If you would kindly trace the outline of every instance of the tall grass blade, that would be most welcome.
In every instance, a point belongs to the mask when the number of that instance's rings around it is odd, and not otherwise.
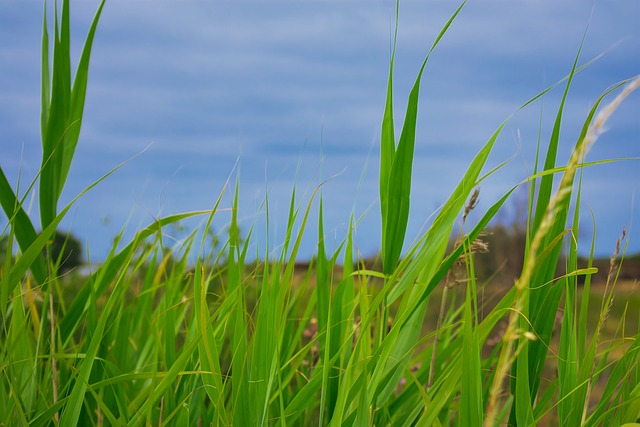
[[[122,267],[126,262],[129,253],[136,248],[149,237],[154,235],[160,229],[167,226],[198,215],[211,214],[212,211],[196,211],[173,215],[159,219],[155,222],[137,232],[133,239],[121,250],[116,253],[116,246],[112,247],[112,252],[108,255],[105,263],[92,273],[88,281],[92,281],[104,275],[104,279],[99,280],[100,285],[95,290],[97,297],[101,296],[108,288],[109,283],[115,278]],[[65,316],[60,323],[60,332],[63,343],[65,343],[69,340],[88,308],[87,302],[91,291],[88,287],[82,287],[78,292]]]
[[[222,382],[222,374],[219,362],[219,353],[217,344],[210,323],[210,315],[206,303],[206,284],[204,274],[204,266],[197,261],[194,280],[194,298],[197,324],[196,331],[198,335],[198,347],[199,359],[201,367],[204,372],[201,377],[205,386],[205,390],[214,407],[215,412],[218,419],[224,422],[227,418],[224,408],[224,390]]]
[[[40,190],[39,194],[41,223],[44,229],[56,216],[58,201],[65,183],[80,133],[88,75],[89,62],[92,44],[100,15],[105,2],[101,2],[95,15],[87,36],[72,88],[71,83],[69,11],[69,0],[63,0],[61,22],[56,11],[54,20],[55,26],[52,74],[49,73],[48,36],[46,21],[46,13],[43,27],[42,60],[42,104],[41,121],[43,138],[42,143],[43,150],[41,167]],[[51,75],[51,83],[47,82]]]
[[[123,290],[126,290],[125,275],[126,269],[123,269],[115,284],[114,290],[110,296],[100,316],[99,320],[79,369],[75,382],[70,394],[70,399],[61,416],[60,421],[60,425],[77,425],[79,420],[81,410],[83,406],[85,394],[89,383],[89,378],[93,367],[96,360],[96,356],[103,338],[103,334],[107,325],[111,312],[115,307],[116,303],[121,302],[122,294]],[[130,252],[126,265],[131,262],[133,254]]]
[[[399,0],[397,0],[396,5],[394,33],[391,52],[390,61],[385,108],[383,115],[380,150],[380,184],[379,188],[382,224],[382,248],[383,264],[389,262],[385,259],[390,250],[385,249],[392,243],[386,243],[390,236],[387,236],[386,232],[390,207],[389,183],[391,178],[391,172],[396,150],[393,110],[393,81],[395,54],[397,43],[398,22],[399,10]]]
[[[394,45],[392,55],[385,111],[382,125],[381,150],[380,196],[382,215],[382,250],[383,270],[385,274],[391,274],[395,269],[403,248],[409,213],[411,186],[418,106],[421,79],[429,57],[456,17],[467,2],[463,2],[444,25],[428,52],[421,66],[414,84],[409,96],[405,119],[397,148],[393,139],[392,100],[392,90],[393,56],[395,52],[396,37],[394,35]],[[397,26],[397,11],[396,13],[396,28]]]
[[[342,383],[349,381],[348,375],[344,373],[352,356],[351,335],[355,294],[354,289],[355,285],[353,274],[354,269],[353,262],[353,218],[351,218],[344,255],[342,278],[335,291],[331,306],[331,314],[328,359],[332,360],[339,354],[339,363],[335,364],[329,368],[327,389],[328,411],[328,418],[333,421],[338,403],[339,388]],[[344,401],[340,405],[344,407]]]
[[[563,289],[562,283],[558,283],[553,286],[540,286],[553,280],[561,251],[561,245],[556,245],[547,260],[536,269],[536,273],[532,278],[531,287],[532,287],[529,311],[531,318],[531,326],[538,336],[538,340],[527,342],[529,349],[529,368],[531,401],[535,400],[540,384],[540,376],[546,360],[549,343],[555,322],[555,313],[559,304]],[[545,238],[545,242],[549,242],[564,232],[567,222],[570,202],[575,173],[575,170],[565,170],[563,177],[568,193],[563,195],[557,202],[554,208],[555,215]],[[585,141],[592,126],[598,108],[605,96],[625,84],[628,80],[614,85],[602,93],[591,108],[584,123],[574,148],[574,152],[576,156],[583,150],[588,147]],[[578,58],[582,45],[575,59],[565,90],[552,135],[552,145],[557,143],[553,138],[559,138],[559,129],[564,101],[567,95],[573,76],[576,71]],[[541,178],[541,193],[546,194],[542,187],[553,185],[552,181],[544,182],[553,178],[552,174]],[[553,169],[552,161],[546,160],[544,170]],[[549,209],[541,207],[539,197],[537,209]],[[577,158],[575,162],[576,168],[578,164]],[[579,206],[575,209],[579,213]],[[569,252],[575,254],[577,251]]]
[[[231,299],[235,302],[229,325],[229,331],[231,336],[232,354],[232,397],[234,404],[234,423],[238,425],[256,424],[256,414],[250,403],[249,362],[247,358],[247,329],[244,288],[241,275],[244,258],[241,252],[240,232],[238,223],[239,195],[239,185],[236,184],[229,235],[229,251],[227,263],[228,273],[228,285],[227,290]]]
[[[317,316],[318,332],[322,333],[326,331],[329,315],[331,292],[328,271],[329,267],[325,247],[325,241],[323,221],[323,204],[322,197],[320,197],[318,216],[318,238],[316,268],[316,278],[317,310]],[[324,346],[328,344],[324,341],[321,342],[322,347],[320,351],[324,351]]]
[[[33,225],[30,219],[22,207],[22,203],[17,197],[7,179],[1,167],[0,170],[0,204],[7,216],[11,225],[17,241],[22,251],[26,251],[31,244],[35,241],[37,234]],[[47,268],[45,260],[40,252],[28,267],[33,274],[38,284],[44,284],[47,276]],[[0,300],[0,307],[4,315],[5,304],[1,301],[6,301],[8,293]]]
[[[316,267],[317,320],[318,332],[322,337],[320,340],[318,352],[323,355],[323,377],[319,411],[319,423],[323,426],[325,417],[330,418],[327,408],[328,381],[330,368],[329,361],[331,358],[329,345],[332,331],[328,328],[329,322],[329,315],[331,308],[331,285],[328,277],[329,263],[326,257],[324,229],[322,196],[320,196],[318,219],[318,243]]]
[[[462,371],[462,381],[460,395],[460,425],[477,426],[482,425],[483,415],[483,401],[481,372],[480,347],[478,337],[477,320],[476,316],[477,310],[477,299],[475,277],[472,256],[469,245],[465,247],[468,273],[468,280],[464,306],[463,322]]]

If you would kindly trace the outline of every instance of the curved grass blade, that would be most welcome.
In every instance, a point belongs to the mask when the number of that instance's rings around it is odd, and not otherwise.
[[[0,204],[5,212],[13,228],[16,239],[23,252],[33,243],[37,236],[35,229],[30,219],[24,210],[21,203],[16,196],[11,187],[1,167],[0,168]],[[38,284],[43,285],[47,276],[47,269],[45,259],[40,252],[29,266]],[[0,306],[4,312],[5,305],[0,300]],[[2,301],[6,301],[5,297]]]
[[[116,244],[112,249],[112,253],[109,254],[104,264],[90,276],[89,281],[97,280],[100,276],[105,276],[99,280],[100,286],[95,289],[96,297],[102,295],[108,288],[109,284],[115,277],[126,261],[128,254],[138,246],[143,241],[158,232],[158,229],[198,215],[210,214],[211,210],[204,210],[172,215],[159,219],[142,230],[138,231],[130,243],[120,251],[116,253]],[[66,343],[71,337],[77,326],[81,320],[83,315],[88,309],[87,303],[89,299],[91,288],[86,286],[80,289],[73,302],[69,308],[65,316],[60,323],[60,334],[63,343]]]
[[[18,283],[24,276],[26,272],[36,261],[41,254],[47,243],[54,233],[58,225],[77,200],[92,189],[126,163],[124,162],[112,169],[85,189],[72,200],[51,222],[36,238],[18,260],[11,270],[9,275],[4,279],[0,285],[3,289],[3,293],[10,294]],[[4,306],[4,302],[0,301],[0,306]]]

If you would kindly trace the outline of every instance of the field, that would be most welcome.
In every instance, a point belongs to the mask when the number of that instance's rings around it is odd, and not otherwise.
[[[577,254],[582,170],[605,161],[584,161],[620,105],[640,86],[640,77],[631,77],[606,88],[585,115],[582,132],[564,165],[557,158],[564,104],[574,76],[581,68],[578,54],[567,77],[521,105],[526,108],[554,88],[563,92],[550,139],[540,148],[535,172],[481,213],[477,213],[478,185],[497,169],[486,171],[487,159],[509,118],[488,138],[427,230],[406,247],[419,94],[423,71],[430,56],[464,4],[444,24],[415,79],[398,139],[394,122],[394,57],[392,53],[380,142],[379,192],[382,238],[377,259],[362,259],[353,236],[359,219],[352,216],[347,237],[334,252],[325,247],[322,194],[316,190],[310,200],[300,200],[292,188],[286,238],[257,259],[249,250],[255,228],[241,229],[238,218],[239,183],[228,181],[211,210],[161,217],[125,242],[121,233],[105,261],[83,272],[64,268],[68,251],[55,247],[57,228],[76,201],[97,184],[106,185],[119,165],[60,209],[58,205],[80,135],[92,43],[104,1],[94,18],[73,79],[70,64],[68,0],[64,1],[52,33],[44,22],[42,60],[42,163],[39,175],[21,197],[0,168],[0,201],[9,225],[2,232],[3,251],[0,269],[0,425],[239,425],[313,425],[474,426],[517,425],[608,426],[640,425],[640,402],[638,258],[626,255],[626,231],[612,245],[610,260]],[[504,230],[494,219],[518,188],[526,193],[526,217],[515,231]],[[167,245],[164,229],[198,215],[208,219],[204,228],[195,230],[177,247]],[[210,234],[212,221],[221,213],[223,196],[230,193],[234,201],[225,235]],[[317,229],[317,253],[308,263],[299,262],[302,236]],[[25,202],[37,187],[41,231],[37,232]],[[269,199],[264,200],[266,223],[255,225],[269,230]],[[310,212],[318,212],[318,224],[309,224]]]

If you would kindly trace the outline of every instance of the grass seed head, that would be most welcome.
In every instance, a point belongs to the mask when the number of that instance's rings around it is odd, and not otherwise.
[[[465,207],[463,215],[463,223],[465,223],[468,215],[471,211],[477,207],[478,200],[479,196],[479,187],[476,187],[473,192],[469,200],[469,201]]]

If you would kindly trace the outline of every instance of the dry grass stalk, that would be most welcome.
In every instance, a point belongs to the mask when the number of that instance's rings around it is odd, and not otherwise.
[[[552,225],[565,198],[570,196],[577,167],[588,151],[605,129],[606,122],[624,99],[640,86],[640,75],[626,85],[619,95],[599,112],[584,138],[579,143],[572,153],[561,180],[558,190],[547,206],[544,218],[534,236],[524,264],[522,275],[515,283],[517,294],[514,308],[509,316],[509,322],[503,338],[504,343],[496,366],[496,373],[490,390],[484,426],[494,426],[498,410],[497,402],[502,390],[502,385],[513,361],[514,351],[514,342],[520,335],[517,330],[518,319],[523,311],[527,295],[525,291],[528,287],[534,271],[536,256],[541,247],[544,239]]]
[[[430,364],[429,376],[427,384],[427,390],[432,387],[435,374],[435,368],[437,357],[437,353],[440,330],[444,321],[444,317],[446,310],[446,305],[449,289],[461,282],[452,278],[452,272],[456,266],[461,266],[464,262],[464,258],[460,257],[456,262],[455,266],[447,274],[442,296],[439,313],[436,326],[436,330]],[[462,218],[462,224],[460,234],[454,245],[455,248],[462,244],[463,238],[462,226],[466,223],[466,220],[470,212],[477,206],[479,198],[479,188],[475,188],[464,210]],[[469,249],[472,252],[484,252],[488,251],[488,245],[479,239],[476,239],[471,245]]]
[[[618,264],[617,259],[620,253],[620,243],[626,239],[626,228],[623,228],[621,236],[619,236],[616,242],[616,247],[614,252],[610,258],[610,265],[604,292],[603,299],[600,311],[601,315],[596,329],[594,338],[597,352],[599,337],[605,325],[610,313],[614,298],[613,299],[613,287],[618,269]],[[587,412],[589,405],[592,389],[592,384],[593,378],[592,376],[587,386],[587,391],[582,416],[582,424],[586,421]],[[594,364],[592,372],[598,367],[594,359]],[[610,286],[612,287],[611,291],[608,290]],[[611,297],[607,298],[608,293]]]

